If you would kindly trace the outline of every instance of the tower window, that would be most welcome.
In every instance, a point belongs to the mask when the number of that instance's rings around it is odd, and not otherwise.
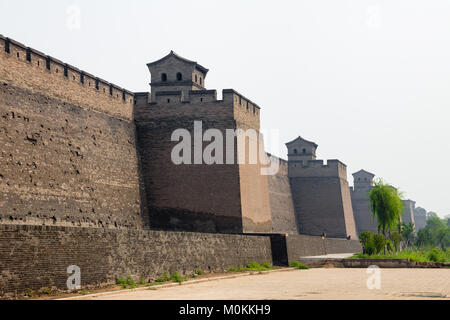
[[[167,82],[167,74],[165,73],[164,72],[161,76],[161,81],[163,82]]]
[[[181,73],[177,73],[176,78],[177,76],[177,81],[182,81],[183,78]]]
[[[80,81],[83,85],[84,83],[84,73],[82,72],[80,76]]]
[[[68,77],[68,68],[66,64],[64,67],[64,76],[67,77]]]
[[[200,85],[203,85],[203,80],[201,76],[200,79]]]
[[[296,149],[294,149],[294,154],[298,154],[298,150]]]
[[[198,81],[198,77],[199,76],[195,75],[195,83],[199,82]]]
[[[26,60],[29,62],[31,62],[31,50],[29,49],[27,49],[26,56]]]
[[[95,81],[95,87],[98,91],[99,89],[99,81],[97,78]]]
[[[113,89],[112,85],[110,85],[109,89],[109,93],[112,97],[113,93]]]
[[[302,150],[304,155],[305,154],[307,153],[307,150],[305,149]]]
[[[48,57],[46,59],[46,67],[49,71],[51,67],[50,64],[51,59]]]

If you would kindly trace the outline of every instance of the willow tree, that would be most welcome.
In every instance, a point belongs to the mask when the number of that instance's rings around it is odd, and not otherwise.
[[[379,178],[375,183],[369,194],[369,197],[373,216],[376,218],[378,226],[378,232],[383,234],[386,237],[394,228],[398,227],[401,220],[403,205],[400,194],[396,188],[386,184]]]

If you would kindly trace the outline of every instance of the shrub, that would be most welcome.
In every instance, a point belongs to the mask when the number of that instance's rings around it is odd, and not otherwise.
[[[124,289],[129,288],[134,288],[136,285],[134,281],[131,276],[126,277],[128,278],[117,278],[116,280],[116,284],[119,285]]]
[[[257,271],[262,269],[261,265],[259,263],[255,262],[252,262],[247,265],[247,267],[250,271],[251,270]]]
[[[171,276],[171,280],[178,283],[181,283],[186,279],[184,278],[177,272],[176,272]]]
[[[146,281],[144,276],[142,276],[139,281],[138,284],[140,285],[144,285],[148,282]]]
[[[33,297],[34,293],[34,291],[32,289],[28,289],[25,294],[26,297],[31,297],[29,298]]]
[[[203,275],[204,273],[205,272],[201,269],[200,268],[196,269],[194,273],[198,275]]]
[[[265,262],[260,265],[265,269],[271,269],[273,268],[272,264],[268,263],[269,262]]]
[[[428,252],[427,257],[428,260],[434,262],[445,262],[446,258],[445,257],[445,253],[442,251],[436,248],[434,248],[434,249]]]
[[[294,261],[289,265],[293,268],[294,268],[302,270],[306,270],[310,268],[309,267],[302,263],[298,261]]]
[[[166,271],[163,275],[163,276],[155,280],[156,282],[160,283],[167,282],[171,280],[171,277],[168,271]]]
[[[360,243],[362,244],[363,250],[363,254],[367,254],[370,255],[374,254],[375,250],[374,241],[374,234],[368,231],[364,231],[366,232],[362,232],[359,238],[360,238]]]
[[[375,252],[376,254],[380,254],[383,250],[386,244],[386,240],[384,235],[380,234],[377,234],[373,236],[373,243],[375,247]]]

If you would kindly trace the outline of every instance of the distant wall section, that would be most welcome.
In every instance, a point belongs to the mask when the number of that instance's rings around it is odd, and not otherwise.
[[[280,162],[280,167],[278,173],[275,175],[271,175],[267,176],[269,187],[269,193],[270,205],[272,220],[272,231],[275,233],[284,233],[297,234],[299,233],[297,220],[295,214],[290,184],[288,174],[288,162],[282,159],[278,159]]]

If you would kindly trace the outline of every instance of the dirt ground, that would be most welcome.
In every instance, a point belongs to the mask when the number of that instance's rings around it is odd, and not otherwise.
[[[377,283],[377,274],[368,274],[366,269],[320,268],[322,269],[296,270],[253,275],[237,278],[219,280],[193,284],[184,284],[170,288],[148,289],[131,292],[117,292],[106,295],[78,297],[78,299],[101,300],[237,300],[321,300],[325,299],[342,300],[417,299],[450,299],[450,269],[380,269],[379,280]],[[380,289],[375,288],[380,284]],[[374,289],[368,289],[368,285]]]

